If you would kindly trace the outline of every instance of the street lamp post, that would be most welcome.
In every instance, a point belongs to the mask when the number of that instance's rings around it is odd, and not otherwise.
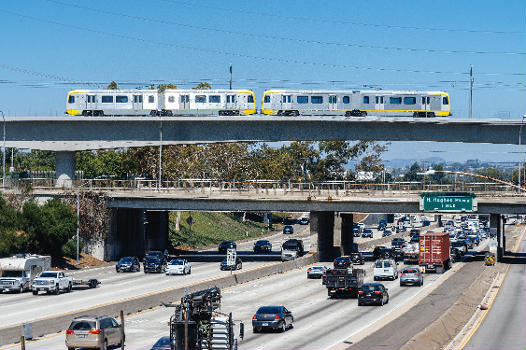
[[[3,139],[2,152],[3,156],[2,167],[3,171],[2,182],[2,188],[5,188],[5,172],[6,148],[5,143],[6,145],[6,122],[4,112],[0,110],[0,113],[2,113],[3,123]]]
[[[91,184],[91,180],[90,180],[78,186],[77,192],[76,211],[77,220],[76,229],[76,264],[79,265],[79,254],[80,256],[79,247],[79,241],[80,221],[80,193],[81,187],[82,187],[88,184]]]
[[[518,184],[520,190],[521,188],[521,176],[522,166],[521,152],[521,148],[522,129],[526,115],[523,115],[521,121],[521,123],[519,133],[519,163],[518,180]]]

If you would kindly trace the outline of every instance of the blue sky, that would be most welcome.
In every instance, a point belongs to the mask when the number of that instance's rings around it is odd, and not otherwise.
[[[115,79],[122,87],[134,88],[167,81],[182,87],[190,87],[203,80],[218,88],[228,87],[228,63],[233,62],[234,88],[253,88],[259,96],[265,88],[352,89],[376,87],[388,89],[444,90],[450,93],[454,117],[468,117],[468,65],[473,64],[475,81],[473,114],[475,118],[517,118],[526,113],[526,1],[516,0],[503,2],[487,1],[330,1],[249,1],[129,0],[99,1],[40,0],[36,1],[5,1],[0,9],[0,18],[4,32],[0,39],[2,50],[0,61],[0,108],[10,115],[60,115],[64,114],[66,91],[75,88],[98,88]],[[423,158],[437,155],[450,160],[477,158],[484,160],[518,160],[517,147],[507,146],[418,143],[393,143],[385,158]]]

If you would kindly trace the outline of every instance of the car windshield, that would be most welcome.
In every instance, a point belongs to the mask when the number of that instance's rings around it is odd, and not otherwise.
[[[57,273],[51,272],[43,272],[40,276],[40,277],[45,278],[55,278],[57,277]]]
[[[146,257],[146,262],[149,263],[159,263],[160,261],[160,259],[156,257]]]
[[[391,263],[388,261],[384,261],[384,267],[387,267],[385,268],[390,267],[391,267]]]
[[[324,268],[321,266],[314,266],[310,269],[315,270],[321,270]]]
[[[369,229],[365,229],[364,232],[366,233],[370,233],[373,231]]]
[[[416,269],[405,269],[403,272],[403,273],[414,274],[418,273],[419,271]]]
[[[268,241],[258,241],[257,240],[256,245],[265,245],[269,243]]]
[[[129,257],[124,257],[120,259],[119,262],[119,263],[123,264],[121,263],[131,263],[133,262],[133,258]]]
[[[22,277],[22,271],[2,271],[2,273],[1,277],[9,277],[11,278]]]
[[[183,260],[177,259],[173,259],[172,261],[171,259],[170,265],[184,265],[184,264]]]
[[[383,266],[382,261],[377,261],[375,265],[376,268],[382,268]]]
[[[96,323],[93,321],[87,321],[81,320],[83,321],[73,321],[70,326],[69,329],[70,330],[92,330],[96,328]]]
[[[336,258],[336,262],[344,262],[348,261],[349,258],[345,257],[338,257],[340,258]]]
[[[297,249],[298,245],[295,243],[291,242],[289,243],[284,243],[282,247],[283,247],[283,249],[293,250]]]
[[[280,308],[278,307],[260,307],[257,312],[257,314],[279,314],[280,312]]]

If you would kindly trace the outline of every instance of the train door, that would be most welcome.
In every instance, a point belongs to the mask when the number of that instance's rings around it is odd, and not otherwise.
[[[329,102],[328,109],[331,110],[337,110],[337,96],[335,95],[329,95]]]
[[[143,108],[143,95],[133,95],[132,102],[132,109],[137,110],[142,110]]]
[[[228,109],[236,109],[236,95],[232,94],[227,94],[226,99],[226,104],[225,108]]]
[[[375,96],[375,110],[378,111],[378,115],[384,115],[384,96]]]
[[[179,100],[180,98],[179,104],[179,108],[182,109],[190,109],[190,96],[188,95],[180,95]]]
[[[86,105],[85,109],[89,111],[93,111],[93,110],[97,109],[96,100],[96,95],[79,95],[77,96],[80,98],[82,96],[82,98],[85,98],[85,105]],[[82,101],[79,99],[79,103],[80,102]]]
[[[425,117],[426,115],[427,117],[427,113],[430,109],[430,107],[431,101],[429,96],[422,96],[421,101],[421,109],[423,112]]]
[[[281,105],[280,109],[283,110],[288,110],[292,109],[292,95],[281,95]]]

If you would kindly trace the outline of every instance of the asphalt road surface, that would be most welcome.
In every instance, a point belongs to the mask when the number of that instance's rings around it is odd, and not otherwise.
[[[524,319],[526,315],[526,264],[512,264],[507,274],[499,292],[485,318],[463,350],[493,350],[497,349],[506,350],[524,350],[526,347],[526,332],[524,323]],[[519,252],[526,253],[526,240],[523,240],[520,245]]]

